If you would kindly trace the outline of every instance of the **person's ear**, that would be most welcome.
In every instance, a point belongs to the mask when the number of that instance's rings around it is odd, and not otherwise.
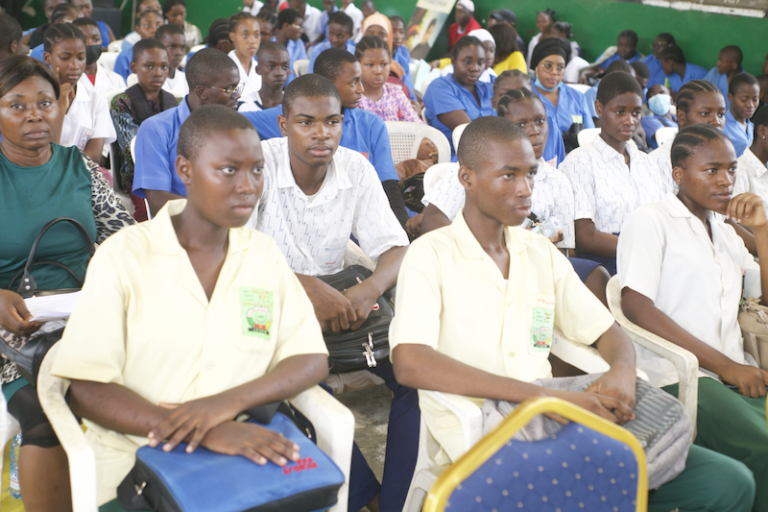
[[[131,73],[136,74],[138,73],[136,71],[137,67],[136,62],[132,60],[130,63],[130,69]]]
[[[595,110],[598,118],[602,118],[602,113],[603,107],[602,103],[598,100],[595,100]]]
[[[686,124],[686,112],[683,110],[678,109],[676,112],[677,122],[681,130]]]
[[[44,61],[49,67],[51,64],[51,56],[49,52],[45,52],[44,50],[43,57]]]
[[[8,49],[9,51],[8,55],[15,55],[19,53],[20,45],[20,41],[12,41],[9,45]]]
[[[195,89],[195,93],[200,101],[204,104],[208,99],[207,88],[206,88],[202,86],[196,86]]]
[[[768,126],[760,125],[756,127],[756,135],[763,141],[763,145],[767,144],[766,143],[765,141],[768,134]]]
[[[679,186],[682,182],[684,169],[678,166],[675,166],[672,170],[672,177],[674,182]]]
[[[188,159],[181,155],[177,155],[177,158],[175,164],[177,174],[186,187],[190,186],[192,180],[191,176],[192,172],[192,164]]]
[[[465,190],[469,191],[473,189],[474,172],[467,167],[462,165],[458,170],[458,177],[460,182],[465,189]]]
[[[286,126],[287,122],[287,118],[283,115],[278,115],[278,123],[281,133],[283,136],[287,136],[287,128]]]
[[[729,92],[727,95],[727,99],[729,103],[732,103],[733,101],[733,95]]]

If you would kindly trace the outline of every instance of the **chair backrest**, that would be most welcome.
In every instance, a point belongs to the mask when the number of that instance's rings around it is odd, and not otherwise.
[[[119,54],[122,50],[122,45],[123,41],[124,40],[121,39],[113,41],[108,45],[108,53],[112,53]]]
[[[458,169],[458,163],[448,162],[446,163],[439,163],[432,166],[425,172],[423,180],[423,186],[425,194],[450,172]]]
[[[422,139],[427,138],[433,142],[438,150],[438,163],[450,162],[451,157],[450,144],[444,135],[438,130],[432,127],[417,123],[398,121],[389,121],[385,123],[389,135],[391,152],[395,165],[405,160],[409,159],[416,158]]]
[[[432,125],[430,124],[426,114],[426,109],[424,106],[421,111],[421,117],[425,124],[426,124],[430,126]]]
[[[425,501],[423,512],[463,511],[520,510],[588,510],[596,512],[619,510],[645,511],[647,507],[647,469],[644,451],[635,437],[629,432],[570,403],[554,398],[540,398],[525,401],[493,431],[487,435],[468,452],[440,475]],[[572,421],[554,435],[532,442],[512,440],[515,434],[537,415],[551,411]]]
[[[452,132],[452,136],[453,148],[458,149],[459,142],[463,133],[469,123],[459,124]]]
[[[582,93],[582,94],[589,90],[591,86],[584,84],[579,84],[575,83],[573,84],[566,84],[570,87]]]
[[[423,97],[426,93],[427,89],[429,85],[433,79],[432,78],[428,79],[427,79],[422,82],[420,87],[420,91]]]
[[[207,48],[207,44],[200,44],[192,47],[191,48],[189,53],[194,53],[206,48]]]
[[[112,99],[117,95],[122,93],[126,90],[124,89],[116,89],[109,91],[105,96],[105,98],[108,106],[111,105]]]
[[[664,144],[670,143],[673,141],[679,130],[677,127],[663,127],[656,130],[655,137],[658,145],[660,146]]]
[[[113,71],[118,54],[110,52],[103,52],[97,61],[99,66],[100,66],[111,71]]]
[[[581,130],[578,134],[578,138],[579,146],[583,147],[587,145],[593,141],[601,132],[601,128],[588,128]]]
[[[132,73],[127,77],[126,81],[127,87],[130,87],[138,83],[138,78],[136,74]]]
[[[309,59],[302,59],[294,61],[294,71],[297,78],[307,73],[309,64]]]

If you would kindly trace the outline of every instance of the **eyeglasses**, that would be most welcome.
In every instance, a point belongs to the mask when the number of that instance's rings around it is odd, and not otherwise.
[[[203,85],[200,87],[206,87],[222,91],[226,94],[231,96],[232,99],[239,99],[244,89],[245,85],[244,83],[239,83],[238,85],[232,88],[228,88],[226,89],[218,87],[207,85]]]
[[[661,42],[659,43],[654,43],[650,45],[650,48],[653,49],[662,49],[668,46],[668,43],[666,42]]]
[[[553,64],[546,62],[548,63],[542,63],[541,65],[546,72],[552,73],[563,74],[565,69],[565,65],[560,65],[554,66]]]
[[[294,23],[293,22],[290,26],[298,30],[303,30],[303,29],[302,25]]]

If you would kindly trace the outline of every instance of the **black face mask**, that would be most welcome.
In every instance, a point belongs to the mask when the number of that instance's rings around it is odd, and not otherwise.
[[[99,58],[103,50],[101,45],[86,45],[86,65],[90,65],[96,62]]]

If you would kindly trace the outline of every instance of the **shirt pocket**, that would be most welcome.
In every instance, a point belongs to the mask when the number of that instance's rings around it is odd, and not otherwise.
[[[527,328],[525,334],[527,337],[526,342],[529,356],[547,358],[552,348],[555,314],[555,296],[546,294],[529,294],[526,301],[526,322]]]
[[[263,354],[273,353],[275,348],[278,327],[277,316],[276,294],[272,289],[246,286],[241,286],[235,290],[237,300],[235,310],[236,318],[233,324],[233,335],[235,346],[239,352]]]

